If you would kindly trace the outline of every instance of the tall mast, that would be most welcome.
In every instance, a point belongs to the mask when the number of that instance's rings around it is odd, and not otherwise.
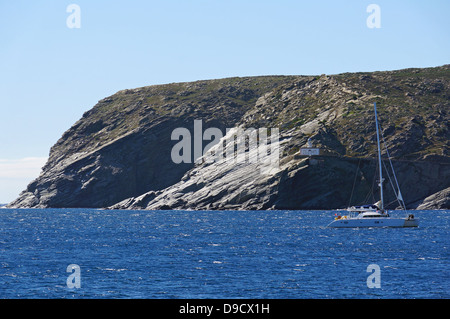
[[[378,121],[377,116],[376,102],[374,102],[374,107],[375,117],[376,127],[377,139],[378,151],[379,171],[379,185],[380,189],[381,205],[381,211],[384,212],[384,207],[383,188],[382,184],[383,182],[382,171],[381,152],[380,144],[379,129]]]

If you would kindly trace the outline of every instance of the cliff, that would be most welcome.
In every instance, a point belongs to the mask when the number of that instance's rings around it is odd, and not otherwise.
[[[145,209],[336,209],[377,197],[375,174],[376,141],[373,102],[377,103],[382,132],[392,157],[404,198],[409,208],[449,208],[450,166],[449,143],[450,65],[440,67],[380,72],[313,76],[272,76],[233,78],[151,86],[121,91],[100,101],[67,131],[50,150],[49,159],[38,178],[32,182],[9,207],[97,207]],[[209,128],[219,128],[225,136],[227,128],[279,128],[280,161],[276,168],[265,169],[265,162],[248,162],[231,163],[226,161],[175,163],[172,157],[173,147],[180,141],[171,139],[173,131],[180,127],[194,133],[194,120],[202,120],[202,133]],[[298,153],[308,140],[322,150],[323,155],[309,159]],[[210,141],[200,140],[202,150]],[[248,157],[252,152],[247,144]],[[388,194],[387,202],[394,201]]]

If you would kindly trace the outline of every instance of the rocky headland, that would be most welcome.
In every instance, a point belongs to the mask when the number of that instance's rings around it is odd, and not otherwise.
[[[373,102],[377,103],[383,133],[408,209],[448,209],[450,205],[450,155],[449,151],[450,65],[440,67],[378,72],[312,76],[268,76],[233,78],[151,86],[120,91],[100,101],[67,131],[50,150],[49,158],[40,175],[8,207],[75,207],[131,209],[336,209],[377,199],[376,174],[376,141]],[[218,128],[226,135],[226,128],[279,128],[280,159],[277,168],[265,169],[263,162],[200,161],[176,164],[170,155],[177,141],[170,138],[175,128],[185,128],[193,133],[195,120],[202,120],[202,129]],[[309,140],[316,147],[321,149],[321,156],[306,157],[299,154]],[[387,191],[386,202],[394,202],[395,198]],[[202,140],[203,148],[210,141]],[[386,190],[391,186],[385,181]]]

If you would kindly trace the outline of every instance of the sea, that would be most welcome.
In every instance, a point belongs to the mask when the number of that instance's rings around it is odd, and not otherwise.
[[[0,299],[39,299],[44,298],[169,299],[173,298],[204,299],[226,298],[267,299],[297,299],[378,298],[383,299],[450,298],[450,210],[411,211],[420,221],[419,228],[371,228],[337,229],[325,227],[334,219],[335,211],[129,211],[86,209],[0,209]]]

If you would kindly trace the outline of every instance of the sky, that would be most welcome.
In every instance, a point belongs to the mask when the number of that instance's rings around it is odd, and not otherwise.
[[[0,204],[12,201],[39,173],[47,158],[51,146],[86,112],[100,100],[120,90],[158,84],[240,76],[275,75],[314,75],[350,72],[391,70],[414,67],[431,67],[450,63],[450,1],[446,0],[368,0],[318,0],[312,1],[290,0],[167,0],[161,1],[115,0],[16,0],[12,1],[0,0]],[[370,4],[376,4],[379,11],[367,10]],[[78,5],[76,10],[71,9],[70,4]]]

